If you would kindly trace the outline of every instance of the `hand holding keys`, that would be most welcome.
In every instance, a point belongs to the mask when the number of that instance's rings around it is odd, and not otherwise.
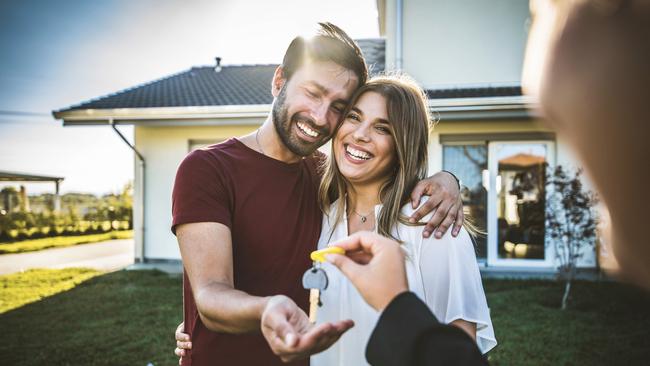
[[[261,330],[273,353],[277,355],[285,362],[289,362],[308,357],[329,348],[338,338],[355,324],[352,320],[343,320],[314,324],[321,291],[327,287],[327,276],[319,264],[324,261],[324,255],[330,253],[344,254],[341,248],[314,252],[311,256],[314,261],[313,268],[308,269],[303,278],[303,285],[312,291],[310,317],[289,298],[283,295],[272,296],[267,303],[261,317]]]
[[[345,252],[341,247],[329,247],[324,249],[315,251],[311,253],[310,258],[314,261],[312,267],[305,272],[302,279],[303,287],[310,290],[310,300],[309,319],[310,323],[315,323],[317,314],[318,307],[322,305],[320,298],[320,292],[325,290],[328,285],[328,278],[326,272],[320,267],[320,263],[325,262],[325,254],[344,254]]]

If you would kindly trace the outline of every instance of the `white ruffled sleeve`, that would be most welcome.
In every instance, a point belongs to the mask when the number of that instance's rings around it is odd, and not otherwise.
[[[432,236],[427,239],[421,239],[419,250],[419,267],[422,278],[423,293],[425,301],[440,322],[447,323],[460,319],[477,324],[476,342],[483,355],[497,345],[487,303],[475,254],[473,243],[467,231],[463,228],[455,239],[449,229],[442,239],[436,239]]]

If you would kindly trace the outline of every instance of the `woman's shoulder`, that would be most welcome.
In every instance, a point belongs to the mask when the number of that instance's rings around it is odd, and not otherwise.
[[[398,224],[399,231],[400,235],[406,235],[410,237],[410,239],[417,239],[422,237],[421,235],[424,229],[424,223],[429,221],[432,217],[434,213],[429,213],[420,219],[420,223],[423,223],[422,225],[418,224],[414,225],[410,225],[400,222]],[[400,213],[403,217],[407,219],[412,215],[419,209],[429,200],[429,196],[423,196],[418,206],[414,209],[410,201],[401,207]]]
[[[416,208],[413,208],[411,201],[402,206],[401,210],[401,214],[407,217],[409,217],[423,206],[430,198],[429,196],[422,196],[421,200]],[[419,221],[426,222],[433,216],[433,213],[430,213],[426,215]]]
[[[426,242],[446,251],[468,251],[474,254],[474,245],[471,237],[468,231],[463,226],[457,236],[451,235],[452,227],[450,227],[444,235],[439,239],[434,237],[433,235],[428,238],[422,238],[422,232],[424,228],[424,224],[420,225],[410,225],[399,223],[400,234],[408,236],[409,240],[416,241]],[[417,208],[413,208],[410,202],[402,207],[401,212],[404,216],[409,217],[427,202],[430,197],[424,196]],[[420,223],[426,223],[431,219],[434,213],[432,212],[420,219]]]

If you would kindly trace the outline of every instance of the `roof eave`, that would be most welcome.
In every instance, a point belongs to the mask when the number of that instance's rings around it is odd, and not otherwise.
[[[538,111],[538,104],[535,99],[527,96],[508,96],[504,97],[457,98],[439,99],[429,99],[429,108],[441,121],[450,120],[513,119],[517,119],[521,118],[525,119],[541,117]]]
[[[66,178],[62,177],[59,177],[40,175],[26,173],[22,173],[7,171],[0,171],[0,181],[6,182],[9,181],[22,182],[45,181],[49,182],[50,181],[62,181]]]
[[[226,119],[233,121],[254,118],[263,118],[267,116],[271,108],[271,104],[262,104],[258,105],[199,106],[179,107],[133,108],[103,109],[85,109],[56,111],[52,113],[55,119],[63,120],[64,126],[78,125],[78,126],[114,124],[130,125],[149,124],[155,123],[172,124],[176,121],[181,122],[185,125],[198,124],[198,125],[223,123]]]
[[[103,125],[111,123],[126,125],[172,125],[176,124],[189,125],[221,125],[228,119],[228,124],[251,124],[250,119],[265,118],[271,110],[271,104],[256,105],[201,106],[189,107],[130,108],[108,109],[91,109],[69,110],[53,112],[54,117],[63,121],[64,126],[74,126]],[[534,118],[539,117],[537,101],[533,98],[525,96],[429,99],[429,109],[439,116],[440,120],[470,120],[489,119]]]

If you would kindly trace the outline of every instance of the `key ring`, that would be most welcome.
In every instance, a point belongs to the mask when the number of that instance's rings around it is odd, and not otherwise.
[[[310,258],[316,263],[317,262],[322,263],[326,261],[325,256],[327,254],[338,254],[342,255],[345,254],[345,250],[343,248],[335,246],[331,246],[333,247],[329,247],[319,250],[315,251],[310,254]]]

